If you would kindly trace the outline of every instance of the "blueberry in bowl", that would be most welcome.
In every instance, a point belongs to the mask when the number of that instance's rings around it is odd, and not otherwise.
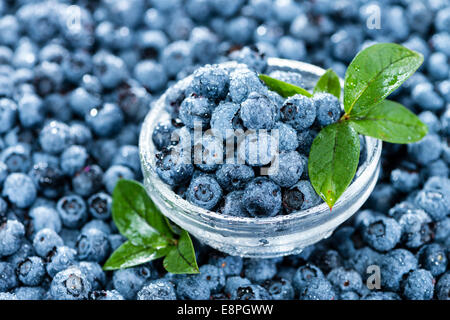
[[[370,137],[362,137],[365,147],[360,150],[363,154],[353,182],[334,205],[332,211],[313,189],[308,176],[308,153],[315,136],[321,127],[337,121],[342,114],[341,105],[335,97],[328,94],[321,94],[311,99],[298,95],[286,99],[271,90],[258,78],[258,74],[245,64],[232,61],[202,67],[186,78],[173,85],[154,104],[143,124],[140,136],[140,154],[145,186],[149,195],[164,215],[204,243],[229,254],[250,257],[267,258],[299,253],[305,247],[331,235],[334,229],[355,213],[369,196],[377,181],[382,142]],[[281,80],[301,78],[304,89],[310,90],[325,71],[319,67],[297,61],[269,58],[264,73],[276,76]],[[273,153],[280,155],[274,160]],[[172,107],[177,100],[177,108]],[[278,137],[271,133],[277,131]]]

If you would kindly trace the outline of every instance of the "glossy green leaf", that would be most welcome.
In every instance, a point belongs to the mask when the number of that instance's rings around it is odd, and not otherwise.
[[[121,234],[128,238],[135,246],[144,245],[151,245],[156,249],[163,247],[167,245],[167,237],[172,237],[172,233],[165,219],[148,196],[144,188],[139,183],[129,180],[119,180],[113,192],[112,216],[115,223]]]
[[[389,100],[385,100],[371,108],[367,113],[360,117],[350,118],[351,125],[358,133],[376,138],[385,141],[393,143],[402,143],[402,144],[415,142],[420,140],[427,134],[428,130],[427,126],[423,123],[420,120],[416,115],[400,104]]]
[[[167,253],[167,249],[156,250],[152,247],[140,246],[135,246],[129,241],[127,241],[114,251],[114,252],[109,258],[106,262],[103,267],[104,270],[113,270],[131,267],[145,263],[162,257]]]
[[[302,88],[271,77],[260,73],[259,77],[267,86],[269,89],[276,92],[280,95],[285,98],[292,96],[296,94],[300,94],[308,97],[312,97],[312,94],[310,93],[306,90]]]
[[[164,268],[169,272],[176,274],[183,274],[187,273],[191,274],[195,273],[199,273],[199,269],[197,264],[193,245],[189,235],[186,230],[182,230],[176,246],[172,246],[171,249],[164,259],[163,264]]]
[[[332,124],[322,129],[314,140],[311,149],[308,162],[308,170],[311,182],[315,190],[328,205],[331,208],[350,184],[356,172],[360,151],[360,143],[358,135],[354,129],[345,121]]]
[[[380,102],[396,89],[417,70],[424,60],[421,54],[408,49],[400,45],[392,43],[381,43],[369,47],[360,52],[353,60],[346,71],[344,89],[344,107],[347,114],[358,114],[364,112],[374,105]]]
[[[316,84],[316,85],[313,92],[314,94],[319,93],[329,93],[333,95],[339,99],[340,98],[341,90],[340,81],[338,76],[332,69],[328,69],[320,78]]]

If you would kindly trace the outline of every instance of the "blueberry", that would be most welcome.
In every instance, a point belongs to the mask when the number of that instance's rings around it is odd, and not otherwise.
[[[415,248],[419,247],[428,242],[432,240],[433,234],[433,229],[430,218],[423,210],[417,209],[412,209],[407,212],[400,217],[398,221],[402,229],[402,241],[406,247],[411,248]]]
[[[299,145],[299,143],[297,137],[297,132],[289,125],[282,122],[277,122],[275,125],[273,130],[278,130],[279,142],[279,151],[292,151],[297,149]]]
[[[226,71],[222,68],[216,65],[207,65],[196,70],[193,75],[193,79],[191,84],[193,92],[201,96],[211,99],[221,99],[225,97],[228,93],[229,83],[230,79]]]
[[[47,257],[48,254],[53,251],[58,247],[64,246],[64,243],[60,236],[53,229],[45,228],[38,231],[35,235],[33,241],[33,246],[39,256],[43,258]]]
[[[63,173],[69,176],[73,175],[84,167],[86,163],[89,156],[86,150],[83,146],[76,145],[72,145],[63,151],[60,158],[60,166]]]
[[[287,99],[281,109],[281,119],[285,122],[290,125],[297,130],[301,131],[307,129],[313,124],[316,117],[316,110],[314,107],[312,100],[304,96],[297,94]]]
[[[77,241],[76,246],[79,259],[89,261],[98,262],[100,263],[105,261],[108,256],[110,252],[110,247],[109,240],[106,234],[99,230],[93,228],[81,233]]]
[[[82,226],[86,222],[87,218],[87,214],[86,205],[84,201],[80,196],[76,195],[67,195],[58,200],[56,208],[59,215],[64,226],[68,228],[78,228]]]
[[[48,254],[47,257],[48,262],[46,266],[47,272],[51,277],[56,277],[57,273],[66,269],[75,264],[76,258],[76,252],[75,250],[65,246],[60,246],[55,249]]]
[[[175,41],[164,48],[161,57],[161,62],[169,76],[174,76],[186,66],[192,64],[192,60],[193,60],[190,43],[186,41]]]
[[[247,46],[239,50],[234,52],[229,56],[234,60],[240,63],[247,65],[251,69],[259,73],[263,72],[267,66],[267,61],[265,53],[260,50],[257,46]]]
[[[450,70],[449,66],[447,62],[447,57],[444,53],[440,52],[436,52],[431,54],[428,60],[427,65],[428,72],[431,77],[435,80],[444,80],[448,78],[448,74]]]
[[[72,183],[73,191],[81,196],[89,196],[96,192],[100,189],[102,185],[103,173],[102,169],[96,165],[89,165],[79,170],[72,179]]]
[[[68,98],[68,102],[70,106],[72,111],[76,114],[80,116],[84,116],[88,115],[91,109],[99,107],[101,104],[101,99],[98,94],[94,92],[90,92],[84,88],[78,87],[71,92]]]
[[[225,274],[222,268],[212,265],[206,264],[200,267],[200,278],[207,283],[208,286],[212,294],[213,293],[217,293],[221,291],[224,287],[225,285]]]
[[[15,295],[17,294],[6,292],[0,292],[0,301],[3,300],[19,300],[17,296]]]
[[[126,240],[122,235],[118,234],[112,234],[108,236],[108,238],[110,243],[111,251],[113,252],[123,244]]]
[[[243,258],[236,256],[232,256],[218,253],[210,255],[208,263],[222,269],[226,277],[238,275],[241,273],[243,266]]]
[[[396,249],[389,252],[380,258],[379,261],[380,270],[382,275],[381,280],[381,286],[388,290],[396,291],[400,290],[401,278],[409,272],[417,269],[417,260],[412,253],[407,250],[403,249]]]
[[[378,291],[374,291],[376,292],[372,292],[362,298],[361,300],[401,300],[399,296],[395,293],[393,292],[389,292],[383,291],[385,292]]]
[[[32,287],[22,286],[24,287],[19,287],[14,289],[14,293],[13,293],[17,298],[19,300],[43,300],[46,292],[44,288],[40,287]]]
[[[419,250],[418,254],[419,266],[431,272],[432,276],[438,276],[444,273],[446,270],[448,262],[445,252],[445,249],[441,245],[436,243],[432,243],[424,246]]]
[[[402,232],[402,227],[392,218],[379,217],[371,221],[369,225],[364,228],[362,235],[365,242],[374,249],[380,251],[388,251],[394,248],[400,240]]]
[[[311,279],[300,292],[300,300],[332,300],[336,299],[336,294],[334,291],[332,286],[329,281],[324,278],[317,277]]]
[[[64,190],[66,181],[65,177],[61,171],[57,166],[53,165],[43,162],[39,162],[33,166],[29,173],[29,175],[33,180],[39,192],[48,198],[55,198],[59,196]]]
[[[291,300],[293,299],[295,294],[294,290],[290,281],[286,279],[275,279],[273,280],[269,280],[264,283],[264,286],[269,294],[270,294],[273,300]]]
[[[251,166],[263,166],[267,165],[276,157],[278,148],[278,141],[277,137],[269,134],[263,131],[257,132],[249,130],[242,139],[238,142],[237,151],[238,159],[238,163],[242,163],[244,162]]]
[[[154,280],[147,283],[137,294],[137,300],[176,300],[176,295],[174,287],[172,283],[164,279],[157,279],[159,280]]]
[[[317,205],[323,201],[321,199],[314,190],[310,182],[306,180],[301,180],[289,189],[284,191],[282,201],[283,208],[289,213],[301,210],[305,210]]]
[[[327,277],[327,278],[333,286],[337,292],[354,291],[358,292],[363,285],[361,277],[355,270],[351,269],[346,269],[341,267],[336,269],[331,270]]]
[[[0,154],[0,159],[7,167],[10,172],[27,172],[30,166],[31,162],[30,150],[28,145],[22,144],[18,144],[5,148]]]
[[[71,138],[69,126],[61,122],[56,121],[52,121],[46,125],[40,132],[39,139],[42,149],[46,152],[54,154],[59,154],[69,146],[71,142]]]
[[[101,137],[109,137],[119,132],[123,124],[124,119],[123,114],[121,110],[116,104],[110,103],[105,103],[102,107],[93,108],[89,112],[85,117],[86,122],[95,134]]]
[[[306,49],[305,45],[303,41],[290,36],[284,36],[280,38],[277,46],[277,50],[280,57],[287,59],[296,60],[304,60],[306,56]]]
[[[74,267],[70,267],[57,273],[54,277],[51,283],[50,290],[50,295],[53,299],[58,300],[86,300],[91,290],[91,286],[89,282],[85,276],[78,268]]]
[[[12,100],[6,98],[2,98],[1,100],[0,98],[0,133],[5,133],[7,132],[14,127],[15,124],[17,119],[17,107],[16,103]]]
[[[438,111],[442,109],[444,105],[443,99],[435,92],[432,84],[428,82],[423,82],[425,83],[420,83],[415,86],[412,91],[412,96],[413,100],[421,109],[425,110]]]
[[[303,130],[305,131],[301,131],[297,132],[297,135],[299,146],[297,150],[301,153],[307,155],[309,154],[311,146],[315,137],[317,136],[318,132],[319,131],[313,130]]]
[[[135,177],[134,173],[127,167],[120,165],[113,165],[106,171],[103,177],[103,183],[105,186],[107,191],[112,194],[113,191],[116,185],[118,180],[123,179],[133,180]],[[97,191],[98,189],[94,190]]]
[[[134,76],[139,82],[143,86],[152,92],[157,92],[162,90],[166,86],[167,80],[167,75],[163,67],[158,63],[154,62],[150,60],[144,60],[138,63],[137,63],[134,69]]]
[[[258,177],[251,181],[244,190],[242,200],[244,207],[249,214],[254,217],[271,217],[276,215],[281,210],[281,191],[279,186],[264,177]]]
[[[177,282],[176,291],[177,298],[183,300],[209,300],[211,293],[209,283],[198,275],[186,275]]]
[[[114,300],[125,300],[123,296],[116,290],[96,290],[98,291],[93,291],[91,294],[90,299],[95,300],[103,301]]]
[[[278,157],[277,162],[278,160],[278,167],[279,168],[275,169],[276,173],[270,175],[270,179],[282,187],[290,187],[297,183],[301,177],[303,172],[305,169],[305,164],[300,154],[296,151],[289,151],[287,152],[281,152]]]
[[[275,124],[277,112],[276,107],[272,101],[266,96],[255,92],[252,92],[245,101],[241,103],[240,116],[244,126],[249,129],[272,129]]]
[[[234,103],[239,104],[245,101],[253,92],[258,93],[263,95],[267,92],[267,88],[263,84],[255,72],[244,68],[238,68],[230,73],[229,95],[231,99]],[[264,100],[261,101],[265,102]]]
[[[222,208],[220,210],[221,213],[225,215],[233,216],[238,217],[246,217],[248,216],[243,206],[242,201],[243,191],[237,190],[239,191],[233,191],[226,195],[224,201]]]
[[[211,114],[214,106],[207,98],[200,96],[195,95],[197,94],[192,94],[183,101],[180,107],[179,115],[182,122],[189,128],[194,129],[195,125],[199,125],[203,127],[207,127],[209,123],[211,118]]]
[[[70,82],[77,83],[85,74],[89,73],[92,69],[92,59],[91,55],[83,50],[76,50],[65,57],[62,63],[63,73],[64,71],[65,76]]]
[[[333,250],[327,250],[318,248],[318,249],[313,252],[311,256],[311,262],[313,263],[325,273],[327,273],[336,268],[341,267],[343,263],[342,259],[337,251]]]
[[[26,128],[33,128],[37,126],[43,122],[45,114],[45,107],[43,103],[42,99],[31,93],[24,95],[18,102],[18,114],[21,125]]]
[[[157,150],[161,151],[162,149],[167,148],[171,145],[171,140],[172,134],[175,128],[170,124],[160,123],[158,123],[156,127],[154,129],[152,135],[152,141],[155,146]]]
[[[246,184],[254,178],[254,172],[252,168],[248,166],[241,164],[222,164],[216,172],[215,176],[217,181],[224,190],[229,191],[236,190],[244,188]]]
[[[415,200],[415,204],[427,212],[434,221],[438,221],[443,219],[449,214],[449,210],[450,193],[447,191],[432,189],[434,190],[422,190],[416,195]]]
[[[193,178],[188,188],[187,193],[187,200],[193,204],[208,210],[210,210],[216,206],[222,195],[222,190],[220,186],[216,180],[212,177],[208,175],[200,175],[197,177]]]
[[[139,151],[137,146],[129,145],[124,145],[119,148],[118,152],[114,157],[112,163],[112,165],[122,165],[130,168],[137,176],[140,172],[141,167],[140,164]]]
[[[12,264],[7,262],[0,262],[0,274],[2,275],[0,278],[0,292],[5,292],[10,290],[16,287],[18,283],[16,275],[14,271],[14,268]]]
[[[409,192],[417,188],[420,182],[420,178],[418,173],[400,169],[394,169],[391,173],[391,182],[394,187],[398,190],[402,192]]]
[[[90,130],[84,123],[78,122],[72,122],[70,126],[70,131],[72,138],[73,143],[77,145],[86,145],[91,142],[92,138],[92,134]]]
[[[32,205],[36,197],[36,188],[31,178],[23,173],[10,173],[4,182],[3,189],[3,196],[7,197],[10,202],[19,208],[26,208]]]
[[[315,266],[310,264],[306,264],[306,265],[299,267],[296,271],[294,275],[292,283],[294,288],[297,293],[298,294],[303,291],[303,290],[310,281],[315,278],[324,278],[324,276],[321,270]]]
[[[223,143],[222,139],[208,132],[204,134],[201,139],[194,139],[194,163],[196,167],[203,171],[208,172],[215,172],[219,165],[223,163],[224,159],[224,150]]]
[[[18,266],[17,270],[17,274],[18,278],[23,285],[35,286],[39,285],[42,281],[46,273],[46,272],[43,260],[39,257],[33,256],[22,261]]]
[[[448,272],[442,276],[439,280],[436,285],[436,295],[437,299],[442,300],[450,300],[450,272]]]
[[[93,68],[94,74],[100,81],[103,86],[107,88],[114,88],[126,77],[127,73],[126,67],[123,61],[118,57],[106,52],[99,52],[93,56]]]
[[[251,284],[247,286],[242,286],[238,287],[235,294],[233,294],[231,298],[234,300],[271,300],[272,298],[269,292],[261,286],[259,285]]]
[[[99,264],[95,262],[81,261],[77,266],[82,272],[86,277],[90,283],[93,290],[97,290],[105,286],[106,282],[106,275],[102,268]]]
[[[224,32],[227,38],[233,43],[238,45],[242,45],[248,43],[252,38],[254,33],[257,26],[256,21],[247,17],[239,16],[228,21],[227,28],[224,29]]]
[[[112,200],[111,196],[103,192],[101,192],[91,196],[87,201],[89,213],[95,218],[104,220],[108,220],[111,216],[111,212]]]
[[[109,235],[112,233],[111,228],[109,224],[102,220],[96,219],[92,219],[94,220],[91,220],[82,227],[81,232],[82,233],[86,232],[91,229],[95,229],[99,230],[108,235]]]
[[[11,220],[5,221],[0,221],[0,256],[8,256],[13,254],[19,250],[22,244],[22,241],[25,235],[25,229],[23,225],[19,221]]]
[[[316,106],[317,118],[318,124],[323,127],[331,124],[339,120],[341,113],[341,105],[338,99],[334,96],[326,93],[321,93],[323,94],[318,94],[314,96],[313,101],[315,108]]]
[[[246,278],[243,278],[239,276],[228,276],[226,280],[226,284],[224,290],[225,294],[229,296],[229,297],[233,297],[236,298],[237,296],[237,290],[241,287],[245,287],[251,285],[251,281]]]
[[[224,139],[233,138],[234,130],[243,129],[242,121],[239,116],[240,105],[235,103],[229,102],[221,102],[212,112],[210,123],[212,129],[215,135],[220,136]]]
[[[249,259],[245,261],[244,270],[245,277],[254,283],[262,284],[265,281],[273,278],[277,272],[277,268],[274,259]]]
[[[407,299],[412,300],[428,300],[432,299],[434,291],[434,280],[432,274],[428,271],[424,269],[418,269],[411,272],[407,277],[402,284],[403,288],[403,294]]]
[[[144,285],[146,279],[137,272],[137,268],[131,268],[129,269],[123,269],[115,271],[113,275],[113,284],[115,289],[126,299],[134,299],[139,291]]]

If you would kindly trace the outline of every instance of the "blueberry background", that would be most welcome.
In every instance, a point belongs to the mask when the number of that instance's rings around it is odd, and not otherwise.
[[[450,274],[448,265],[450,242],[450,183],[449,179],[450,91],[449,63],[450,49],[450,4],[448,0],[326,0],[304,1],[282,0],[139,0],[65,1],[1,0],[0,8],[0,299],[351,299],[450,299]],[[363,209],[329,238],[297,255],[278,259],[259,260],[225,256],[197,243],[197,254],[202,274],[186,276],[165,274],[159,260],[136,268],[104,273],[101,266],[110,253],[124,241],[110,219],[111,192],[118,178],[141,179],[137,143],[140,125],[151,103],[174,81],[191,73],[201,64],[225,61],[245,45],[269,56],[300,60],[335,70],[342,77],[346,66],[359,50],[375,42],[398,42],[425,55],[424,66],[390,97],[415,111],[429,127],[429,134],[420,142],[407,146],[384,143],[381,175],[378,185]],[[369,265],[378,265],[381,271],[381,290],[369,290],[366,285]],[[381,28],[370,28],[376,6],[381,10]]]

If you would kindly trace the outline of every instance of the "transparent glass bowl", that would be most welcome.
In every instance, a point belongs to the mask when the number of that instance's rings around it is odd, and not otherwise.
[[[165,99],[166,93],[158,99],[144,121],[141,132],[139,146],[145,187],[149,195],[165,216],[204,243],[223,252],[233,255],[258,258],[270,258],[299,253],[306,247],[330,236],[335,229],[355,213],[367,199],[375,186],[378,178],[382,145],[381,141],[366,136],[366,161],[360,166],[353,182],[336,203],[331,212],[328,206],[324,203],[318,206],[305,210],[269,218],[247,218],[227,216],[192,205],[172,191],[169,186],[160,180],[155,170],[155,149],[151,138],[153,130],[159,121],[169,121],[169,115],[165,110]],[[326,72],[322,68],[304,63],[282,59],[270,58],[268,62],[270,71],[275,70],[296,71],[302,75],[307,89],[311,89],[322,73]],[[175,88],[184,88],[188,82],[189,77],[176,83]],[[224,64],[233,68],[234,62]]]

